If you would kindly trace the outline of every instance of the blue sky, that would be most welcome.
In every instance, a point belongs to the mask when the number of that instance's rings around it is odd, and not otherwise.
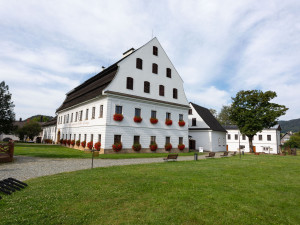
[[[55,111],[63,101],[67,92],[101,70],[101,66],[108,66],[121,58],[123,52],[132,47],[137,48],[149,41],[155,35],[159,40],[183,79],[186,93],[189,100],[208,108],[219,110],[224,105],[231,104],[231,99],[239,90],[256,89],[277,91],[278,97],[273,101],[287,106],[290,110],[281,119],[291,119],[300,118],[300,102],[296,96],[300,96],[300,0],[270,1],[243,0],[239,1],[226,0],[222,1],[211,0],[183,1],[176,0],[164,1],[144,1],[134,0],[104,1],[96,0],[80,1],[70,0],[58,1],[0,0],[0,80],[4,80],[9,85],[15,105],[16,116],[24,118],[37,114],[55,115]]]

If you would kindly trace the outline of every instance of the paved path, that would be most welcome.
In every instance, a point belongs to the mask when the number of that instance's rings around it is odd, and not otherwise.
[[[72,159],[50,158],[45,158],[22,156],[14,156],[14,163],[4,163],[0,164],[0,180],[10,177],[13,177],[22,181],[33,178],[43,176],[56,174],[64,172],[67,172],[91,168],[91,159]],[[163,158],[137,158],[133,159],[94,159],[94,167],[105,167],[123,165],[142,164],[163,162]],[[177,161],[184,161],[193,160],[195,156],[180,156]],[[205,155],[199,155],[197,159],[205,159]],[[216,153],[216,158],[220,157],[221,153]]]

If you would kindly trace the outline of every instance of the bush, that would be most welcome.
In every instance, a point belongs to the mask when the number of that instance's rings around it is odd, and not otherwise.
[[[120,142],[121,143],[116,143],[112,145],[113,150],[116,152],[118,152],[122,150],[122,143]]]
[[[116,121],[122,121],[124,117],[123,116],[122,114],[114,114],[113,119]]]
[[[140,151],[141,149],[141,144],[137,143],[135,143],[134,145],[133,143],[132,149],[135,151]]]
[[[96,142],[94,146],[97,151],[100,151],[101,145],[101,143],[100,142]]]
[[[172,147],[171,143],[169,143],[165,145],[165,149],[166,151],[170,151],[172,148]]]
[[[84,149],[86,145],[86,141],[82,141],[81,144],[81,145]]]

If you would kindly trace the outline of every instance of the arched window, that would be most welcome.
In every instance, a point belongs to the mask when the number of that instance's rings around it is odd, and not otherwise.
[[[166,68],[166,76],[170,78],[171,78],[171,69],[170,68]]]
[[[127,89],[133,90],[133,78],[129,77],[127,77],[127,81],[126,86]]]
[[[178,98],[178,92],[176,88],[173,88],[173,98],[176,99]]]
[[[152,66],[152,73],[157,74],[158,72],[158,65],[155,63],[153,63]]]
[[[163,85],[159,85],[159,94],[160,96],[164,96],[164,86]]]
[[[142,69],[143,65],[143,60],[139,58],[137,58],[136,61],[136,68],[141,69]]]
[[[146,81],[144,83],[144,92],[146,93],[150,93],[150,82]]]
[[[158,48],[155,46],[153,46],[153,55],[158,56]]]

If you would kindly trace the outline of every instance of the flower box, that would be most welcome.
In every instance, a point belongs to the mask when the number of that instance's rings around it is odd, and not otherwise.
[[[142,118],[137,116],[135,116],[133,120],[135,121],[133,122],[140,123],[142,120]]]
[[[88,149],[92,150],[91,149],[93,148],[93,142],[91,141],[92,142],[88,142],[87,145]]]
[[[97,151],[100,151],[101,145],[101,143],[100,142],[96,142],[94,146]]]
[[[71,140],[67,140],[67,144],[70,145],[71,144]]]
[[[123,116],[122,114],[114,114],[113,119],[116,121],[122,121],[124,117]]]
[[[170,151],[172,148],[172,147],[171,143],[169,143],[165,145],[165,149],[166,151]]]
[[[82,141],[84,142],[81,142],[81,145],[84,149],[86,145],[86,141]]]
[[[113,150],[116,152],[118,152],[122,150],[122,143],[116,143],[112,145]]]
[[[80,140],[77,140],[76,142],[76,146],[78,146],[79,148],[80,144]]]
[[[151,151],[156,151],[158,146],[156,145],[158,144],[154,143],[149,145]]]
[[[64,146],[65,145],[67,144],[67,140],[63,140],[62,142]]]
[[[185,121],[181,120],[178,122],[179,127],[180,126],[181,127],[185,126]]]
[[[70,144],[74,146],[75,144],[75,140],[72,140]]]
[[[165,124],[169,126],[172,125],[172,120],[170,119],[166,119]]]
[[[132,149],[135,151],[140,151],[141,149],[141,144],[135,143],[134,145],[133,143]]]
[[[184,151],[185,145],[183,144],[179,144],[178,147],[178,149],[182,151],[183,149]]]
[[[157,118],[150,118],[150,123],[153,124],[157,124],[158,120]]]

